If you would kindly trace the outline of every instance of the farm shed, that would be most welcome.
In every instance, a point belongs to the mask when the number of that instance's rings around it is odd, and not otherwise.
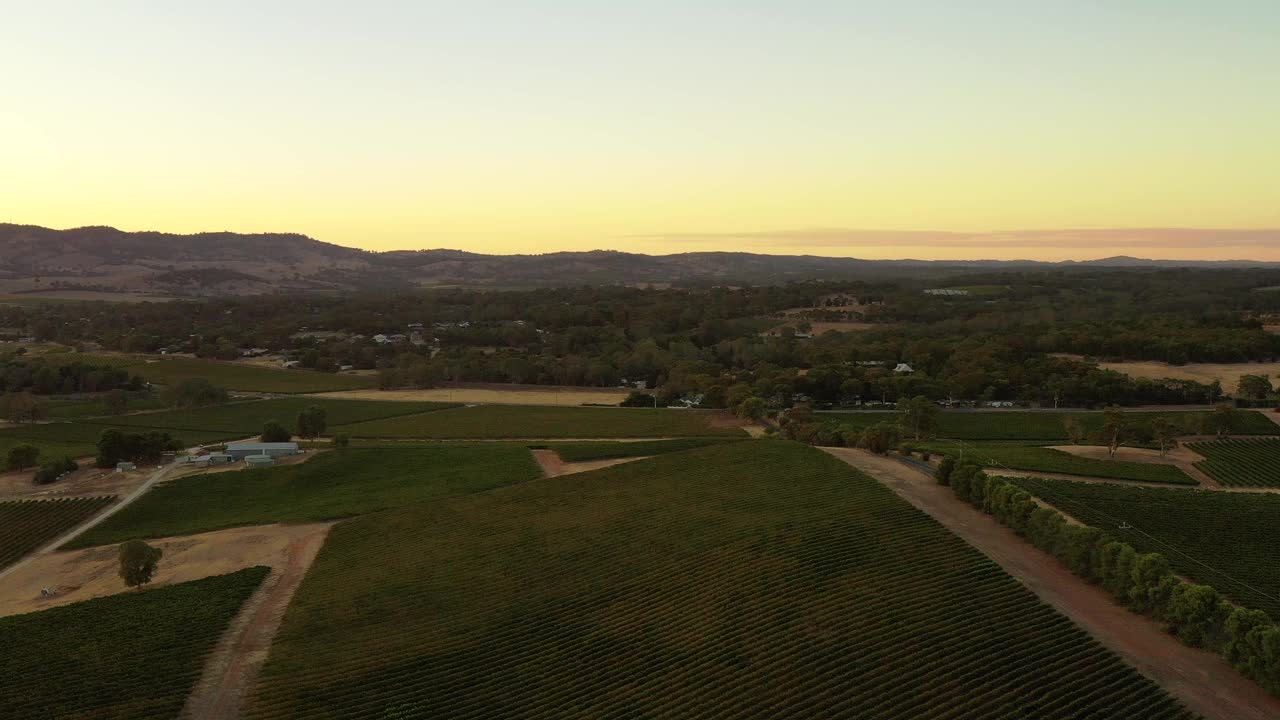
[[[249,455],[244,458],[247,466],[252,467],[269,467],[275,465],[275,460],[273,456],[269,455]]]
[[[236,458],[229,454],[223,453],[212,453],[207,456],[207,465],[219,465],[228,464],[235,461]]]
[[[294,442],[267,443],[261,442],[235,442],[227,444],[227,453],[235,459],[239,460],[255,455],[266,455],[272,457],[295,455],[300,453],[298,444]]]

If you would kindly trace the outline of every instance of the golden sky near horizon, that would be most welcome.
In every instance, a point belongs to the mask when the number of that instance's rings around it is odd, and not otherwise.
[[[1079,259],[1121,254],[1151,257],[1280,259],[1280,232],[1010,233],[1022,229],[1171,228],[1280,229],[1280,3],[1255,1],[1128,0],[1115,2],[772,1],[536,2],[366,2],[93,3],[26,3],[6,8],[0,31],[0,62],[8,70],[0,106],[0,221],[63,227],[110,224],[125,230],[291,232],[369,249],[455,247],[484,253],[606,248],[644,252],[723,250],[874,257]]]

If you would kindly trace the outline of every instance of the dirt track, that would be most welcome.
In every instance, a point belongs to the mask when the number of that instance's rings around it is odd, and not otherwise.
[[[646,459],[647,456],[608,459],[578,462],[564,462],[554,450],[539,449],[530,451],[541,468],[545,477],[549,478],[601,469],[629,462]]]
[[[870,475],[992,559],[1044,601],[1062,613],[1194,711],[1211,720],[1259,720],[1280,718],[1280,700],[1236,672],[1225,660],[1214,654],[1185,646],[1164,631],[1157,622],[1117,606],[1108,594],[1071,574],[1055,558],[1039,550],[989,516],[956,499],[948,488],[936,484],[926,473],[901,462],[854,449],[824,448],[827,452]]]
[[[205,663],[203,674],[184,707],[181,717],[190,720],[233,720],[240,717],[246,696],[267,658],[272,641],[283,619],[285,611],[322,546],[332,523],[320,525],[300,526],[313,529],[289,543],[283,563],[275,565],[263,584],[245,604]]]

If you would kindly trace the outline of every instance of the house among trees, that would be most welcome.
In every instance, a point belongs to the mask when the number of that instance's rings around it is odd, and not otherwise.
[[[906,374],[910,374],[914,372],[913,368],[908,364],[904,362],[899,362],[893,370],[894,373]]]

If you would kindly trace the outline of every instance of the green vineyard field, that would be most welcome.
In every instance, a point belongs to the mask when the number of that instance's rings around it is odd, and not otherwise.
[[[541,472],[526,448],[515,445],[456,447],[443,446],[394,449],[351,449],[322,453],[301,464],[193,475],[159,485],[141,498],[73,541],[68,547],[90,547],[133,539],[185,535],[245,525],[328,520],[397,507],[452,494],[469,493],[539,477]]]
[[[458,406],[446,403],[374,401],[297,397],[239,402],[202,408],[130,415],[110,418],[100,418],[96,422],[117,426],[127,426],[179,432],[200,431],[221,433],[236,436],[247,436],[260,433],[265,422],[275,420],[292,429],[299,413],[312,405],[325,409],[329,433],[341,432],[338,426],[400,416],[425,413]]]
[[[353,437],[446,439],[585,438],[730,436],[746,437],[745,432],[737,427],[716,427],[710,422],[714,415],[703,411],[656,409],[480,405],[354,424],[340,429]]]
[[[28,500],[0,502],[0,570],[93,516],[112,502],[115,497],[94,497],[90,498],[72,498],[49,500]]]
[[[943,411],[938,415],[938,425],[934,434],[938,438],[969,440],[1024,440],[1053,441],[1068,440],[1063,420],[1067,416],[1076,418],[1087,432],[1095,432],[1103,426],[1103,412]],[[851,429],[861,429],[880,422],[894,422],[897,416],[894,412],[819,413],[818,418]],[[1233,434],[1260,435],[1277,434],[1277,425],[1257,411],[1238,411],[1235,416]],[[1165,417],[1181,424],[1193,417],[1200,418],[1208,413],[1197,411],[1169,412],[1126,411],[1127,421],[1135,428],[1145,428],[1149,432],[1152,421],[1158,417]]]
[[[1015,483],[1072,516],[1132,545],[1138,552],[1159,552],[1167,557],[1175,571],[1199,583],[1210,585],[1245,606],[1266,611],[1274,618],[1280,617],[1280,576],[1277,572],[1275,545],[1276,530],[1280,527],[1280,495],[1261,493],[1235,493],[1188,489],[1171,489],[1078,483],[1058,480],[1016,478]]]
[[[1033,471],[1183,485],[1197,485],[1196,481],[1173,465],[1096,459],[1078,456],[1050,448],[1010,442],[962,443],[932,442],[927,445],[931,450],[959,458],[963,448],[964,457],[977,460],[988,468],[1007,468],[1013,470]]]
[[[109,718],[113,720],[148,720],[177,717],[202,670],[203,662],[233,617],[267,574],[270,568],[258,567],[190,582],[94,599],[48,610],[0,618],[0,720],[31,720],[35,718]]]
[[[546,447],[553,450],[566,462],[578,462],[609,459],[652,456],[693,449],[724,442],[736,442],[737,438],[681,438],[671,440],[619,442],[548,443]]]
[[[245,715],[253,720],[335,718],[627,717],[704,718],[1188,718],[1192,715],[972,548],[873,480],[817,450],[778,440],[720,444],[583,474],[564,476],[358,518],[335,527],[289,609]]]
[[[371,388],[375,383],[371,377],[333,374],[302,370],[290,370],[206,360],[170,358],[127,365],[128,371],[153,383],[168,385],[190,378],[205,378],[217,386],[239,391],[289,394],[310,393]]]
[[[1259,487],[1280,487],[1280,439],[1230,439],[1219,441],[1196,443],[1188,447],[1207,458],[1195,465],[1224,486]]]

